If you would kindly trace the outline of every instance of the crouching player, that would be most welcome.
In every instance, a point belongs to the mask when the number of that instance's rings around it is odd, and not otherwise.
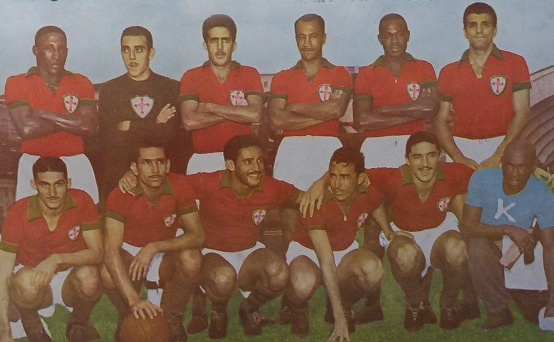
[[[137,148],[137,153],[131,165],[131,170],[138,180],[132,193],[123,193],[117,188],[112,190],[107,200],[105,238],[104,243],[106,252],[105,267],[102,271],[102,278],[106,294],[118,311],[120,323],[124,317],[132,312],[136,317],[151,318],[163,311],[170,324],[171,341],[187,341],[187,335],[182,324],[183,313],[191,294],[193,284],[200,269],[200,263],[187,262],[183,260],[200,260],[200,253],[204,240],[204,235],[194,198],[190,198],[183,176],[169,173],[170,163],[163,147],[145,144]],[[163,290],[160,307],[148,300],[139,298],[140,285],[145,281],[149,284],[156,283]],[[176,237],[177,227],[183,228],[184,234]]]
[[[18,200],[9,210],[4,221],[0,246],[0,341],[13,341],[8,320],[8,301],[12,301],[20,312],[23,326],[29,341],[34,342],[52,341],[41,323],[37,310],[59,303],[73,308],[66,325],[66,336],[70,342],[95,340],[100,337],[97,331],[90,321],[90,313],[101,295],[100,287],[99,266],[103,256],[101,234],[99,228],[99,218],[94,202],[86,192],[76,189],[70,189],[71,181],[68,177],[66,164],[60,159],[52,157],[41,157],[33,164],[31,186],[38,194]]]
[[[283,324],[290,322],[292,333],[305,338],[309,332],[309,318],[308,301],[323,280],[332,311],[328,309],[325,314],[325,321],[335,324],[330,340],[349,340],[349,333],[354,331],[351,308],[360,299],[372,294],[379,289],[383,276],[383,267],[380,259],[367,249],[360,249],[355,238],[360,227],[373,212],[381,211],[380,224],[387,225],[380,193],[373,187],[364,186],[364,158],[362,152],[342,147],[335,151],[330,160],[328,173],[330,186],[326,189],[320,210],[316,211],[313,216],[301,219],[299,223],[287,252],[287,260],[289,264],[290,280],[283,296],[282,303],[277,322]]]

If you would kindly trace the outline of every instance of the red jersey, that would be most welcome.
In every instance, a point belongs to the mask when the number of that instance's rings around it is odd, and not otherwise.
[[[211,103],[223,105],[245,106],[248,104],[246,100],[249,95],[257,95],[265,99],[264,92],[261,81],[261,77],[256,69],[248,66],[242,66],[233,60],[230,72],[225,82],[221,83],[207,62],[202,66],[188,70],[183,75],[180,81],[180,102],[191,100],[203,103]],[[251,125],[228,120],[218,124],[192,131],[194,152],[200,153],[221,152],[226,142],[231,138],[237,135],[252,133]]]
[[[6,82],[5,89],[5,97],[9,110],[26,104],[34,109],[42,109],[61,114],[70,114],[75,113],[78,107],[84,105],[96,106],[94,98],[94,89],[92,84],[85,76],[65,71],[55,92],[53,94],[44,81],[36,72],[36,67],[32,67],[27,73],[9,77]],[[41,156],[51,156],[55,157],[76,155],[84,153],[84,147],[82,137],[63,131],[59,131],[52,134],[22,141],[20,152]]]
[[[454,110],[453,136],[474,139],[485,139],[505,135],[513,117],[513,93],[523,89],[531,89],[530,77],[528,67],[524,58],[516,54],[500,50],[495,45],[482,70],[482,76],[478,78],[469,62],[469,52],[466,50],[459,61],[449,64],[442,69],[439,76],[439,89],[441,100],[451,102]]]
[[[58,220],[56,228],[51,232],[47,223],[40,210],[38,195],[35,195],[21,199],[14,203],[7,212],[3,225],[0,245],[0,249],[12,253],[17,253],[17,259],[22,265],[34,267],[52,254],[77,252],[88,248],[81,232],[100,228],[98,212],[94,203],[90,196],[82,190],[69,188],[62,206],[63,210]]]
[[[350,246],[355,239],[356,234],[362,225],[380,203],[382,196],[375,187],[370,186],[369,190],[362,187],[358,188],[358,192],[347,213],[343,212],[340,207],[333,194],[328,190],[326,191],[321,209],[315,211],[313,217],[301,218],[294,234],[293,239],[302,245],[307,248],[314,249],[312,242],[307,231],[315,229],[326,230],[332,251],[340,251],[345,249]]]
[[[313,79],[309,80],[304,73],[299,62],[292,68],[281,71],[274,76],[272,80],[270,93],[272,98],[281,98],[286,100],[287,104],[298,103],[316,103],[328,100],[334,89],[339,89],[351,91],[352,87],[352,82],[350,74],[346,68],[340,66],[336,66],[324,59],[322,67],[317,72]],[[283,136],[302,136],[306,135],[321,136],[338,136],[339,128],[339,119],[331,120],[316,125],[296,130],[284,130]]]
[[[117,188],[113,189],[107,198],[106,216],[116,220],[124,224],[124,242],[137,247],[142,247],[151,242],[167,240],[175,237],[179,222],[180,216],[197,210],[195,200],[189,188],[184,180],[184,176],[179,174],[169,174],[162,186],[160,198],[156,204],[151,204],[146,198],[142,189],[139,185],[135,190],[135,195],[123,193]]]
[[[422,90],[437,85],[436,75],[434,70],[430,63],[422,60],[417,60],[408,53],[408,60],[403,64],[397,79],[393,76],[388,67],[383,64],[383,56],[380,57],[371,65],[361,68],[356,79],[354,94],[354,100],[371,100],[373,107],[389,106],[410,104],[412,102],[417,100]],[[419,131],[424,130],[424,120],[419,120],[379,130],[365,130],[364,134],[368,137],[373,137],[399,135],[410,135]]]
[[[435,228],[444,221],[450,200],[455,196],[466,193],[473,170],[460,163],[441,163],[437,171],[437,177],[431,193],[425,202],[421,201],[416,189],[411,171],[407,164],[397,168],[384,168],[366,169],[366,173],[371,181],[383,194],[390,207],[392,220],[396,226],[403,230],[414,232]]]
[[[288,202],[295,202],[301,192],[292,185],[267,176],[263,176],[262,183],[247,198],[237,198],[231,188],[230,173],[227,169],[210,173],[199,173],[186,176],[188,182],[193,186],[195,198],[199,200],[199,211],[205,234],[205,247],[221,251],[231,252],[240,251],[253,247],[259,238],[260,226],[269,210],[277,208],[281,204]]]

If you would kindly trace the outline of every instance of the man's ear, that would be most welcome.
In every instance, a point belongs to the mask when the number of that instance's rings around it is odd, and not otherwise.
[[[225,165],[226,169],[228,169],[230,171],[235,171],[235,164],[233,160],[229,159],[227,160],[225,160]]]
[[[168,158],[167,163],[167,173],[171,172],[170,171],[170,165],[171,167],[170,162],[170,161]]]
[[[72,183],[72,179],[70,178],[68,178],[67,181],[67,188],[71,188]]]
[[[149,52],[149,60],[152,60],[154,58],[155,54],[155,48],[152,47]]]
[[[32,49],[33,54],[36,56],[37,56],[38,50],[36,46],[33,46]]]
[[[237,46],[237,42],[235,41],[233,44],[232,51],[234,52],[236,50]]]
[[[30,182],[31,186],[33,189],[38,191],[37,186],[33,178],[29,180],[31,181]]]
[[[364,173],[360,173],[357,177],[357,184],[359,185],[363,184],[364,180],[368,177],[363,177],[367,175]]]
[[[130,168],[132,172],[135,176],[138,176],[138,170],[136,162],[132,162]]]

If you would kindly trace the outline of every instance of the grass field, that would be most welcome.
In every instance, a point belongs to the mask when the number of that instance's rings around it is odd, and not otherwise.
[[[466,321],[457,329],[450,331],[443,330],[437,325],[426,325],[421,331],[411,334],[405,331],[403,327],[404,312],[405,306],[403,292],[393,279],[388,262],[385,258],[385,277],[383,281],[381,301],[385,317],[384,321],[356,326],[356,333],[351,334],[351,341],[408,341],[412,342],[425,341],[554,341],[554,333],[541,331],[537,326],[524,320],[521,314],[512,302],[511,308],[516,320],[513,325],[490,331],[483,330],[481,326],[487,316],[485,310],[481,303],[481,318],[471,321]],[[322,286],[312,298],[310,308],[310,335],[302,340],[290,334],[290,326],[271,325],[263,327],[263,335],[256,337],[247,337],[243,335],[238,316],[238,306],[243,298],[237,293],[232,299],[229,306],[229,322],[227,338],[219,341],[243,341],[256,342],[291,341],[326,341],[333,326],[322,321],[325,308],[325,294]],[[99,331],[103,342],[112,341],[116,326],[117,313],[105,295],[94,309],[92,319]],[[53,342],[66,341],[65,334],[65,324],[69,313],[59,305],[53,317],[45,319],[52,333]],[[442,283],[440,271],[435,270],[430,301],[438,317],[439,296]],[[279,308],[280,300],[276,299],[264,306],[260,311],[267,317],[274,318]],[[209,341],[207,330],[199,334],[189,336],[189,342]],[[185,316],[185,325],[190,317],[190,307]],[[17,339],[18,342],[27,341],[27,339]],[[359,307],[361,302],[355,308]]]

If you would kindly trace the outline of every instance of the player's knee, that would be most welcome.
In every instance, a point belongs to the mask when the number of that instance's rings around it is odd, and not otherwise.
[[[202,255],[200,250],[184,250],[179,252],[177,260],[179,270],[188,278],[194,277],[198,275],[200,271],[202,263]]]
[[[406,243],[398,247],[393,254],[391,260],[395,264],[397,269],[403,274],[408,275],[413,272],[417,265],[417,261],[419,258],[418,254],[420,253],[419,249],[412,243]]]
[[[232,289],[236,286],[237,278],[236,273],[234,269],[231,265],[224,265],[218,267],[212,271],[210,276],[212,284],[214,285],[218,292],[226,292]]]
[[[384,276],[384,270],[381,261],[375,256],[372,257],[365,260],[361,265],[362,274],[367,281],[368,285],[376,285],[380,284]]]
[[[290,278],[289,283],[291,289],[297,298],[308,300],[320,283],[320,277],[317,268],[310,259],[304,256],[299,256],[292,260],[290,267]]]
[[[86,297],[91,297],[96,295],[100,287],[101,280],[100,279],[100,273],[98,267],[94,266],[83,266],[74,269],[72,275],[75,279],[76,285],[79,289],[79,292],[83,294]]]
[[[447,263],[453,267],[460,267],[466,263],[467,259],[467,248],[465,243],[462,239],[458,238],[451,238],[446,240],[445,245],[445,255]]]
[[[268,283],[272,290],[277,291],[284,288],[286,286],[289,276],[289,272],[288,268],[286,264],[282,259],[275,258],[270,260],[266,263],[264,271],[266,276],[268,280]]]
[[[39,291],[36,287],[31,284],[31,281],[33,273],[33,269],[29,267],[24,267],[15,273],[11,278],[11,289],[16,295],[20,295],[26,297],[26,298],[31,297],[38,295]]]

